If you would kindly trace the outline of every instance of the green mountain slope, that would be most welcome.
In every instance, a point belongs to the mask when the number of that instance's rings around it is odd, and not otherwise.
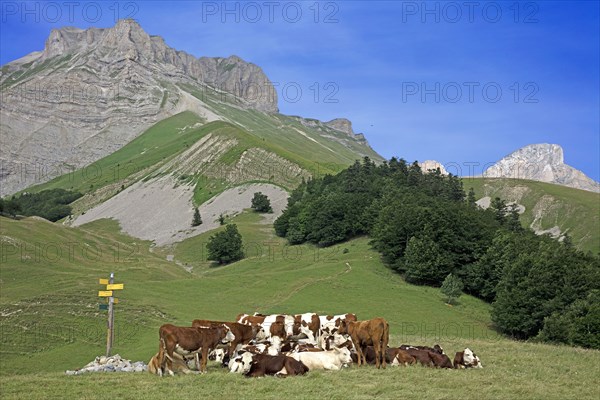
[[[155,352],[157,328],[163,323],[189,324],[193,318],[233,319],[239,312],[302,312],[339,313],[351,311],[364,318],[382,315],[389,320],[395,335],[424,336],[423,341],[432,341],[435,335],[466,339],[496,337],[489,327],[489,305],[469,296],[462,297],[460,306],[450,308],[444,304],[437,289],[409,285],[382,265],[376,252],[370,250],[365,237],[332,248],[320,249],[310,246],[287,246],[257,214],[249,213],[234,218],[244,238],[248,258],[226,267],[214,268],[201,255],[208,233],[177,244],[172,252],[178,262],[194,266],[192,274],[173,262],[165,261],[170,249],[149,249],[149,243],[136,240],[119,233],[115,222],[102,220],[77,228],[69,228],[31,218],[19,221],[1,218],[1,228],[3,255],[0,309],[3,337],[1,358],[3,367],[10,363],[10,370],[3,368],[2,373],[64,370],[82,365],[103,351],[105,336],[105,314],[97,308],[103,301],[97,297],[98,280],[114,270],[117,281],[125,284],[116,312],[116,323],[121,331],[114,351],[138,359],[147,359]]]
[[[235,218],[245,241],[248,258],[232,265],[214,268],[204,260],[203,251],[207,234],[191,238],[170,249],[149,249],[149,244],[120,234],[115,222],[98,221],[79,228],[69,228],[31,218],[19,221],[0,218],[2,245],[0,316],[0,381],[4,398],[54,398],[75,397],[98,398],[109,387],[113,396],[161,398],[168,392],[183,398],[209,397],[214,398],[243,393],[251,397],[272,398],[302,394],[335,398],[361,398],[357,391],[384,398],[396,398],[399,392],[411,393],[419,400],[464,393],[465,384],[482,399],[515,398],[594,398],[596,373],[590,366],[599,363],[600,352],[539,344],[515,342],[499,337],[489,327],[489,305],[465,295],[457,306],[450,307],[444,304],[437,289],[408,285],[380,263],[378,255],[369,248],[366,237],[326,249],[318,249],[307,245],[288,247],[256,213],[246,213]],[[441,343],[449,354],[469,346],[481,357],[485,369],[463,371],[428,369],[420,367],[377,369],[352,367],[345,371],[311,372],[305,377],[283,380],[272,378],[249,380],[209,363],[209,375],[160,378],[146,374],[106,374],[75,377],[64,375],[64,370],[82,366],[104,351],[106,328],[106,311],[98,311],[98,278],[107,276],[110,271],[115,271],[117,281],[126,284],[116,308],[116,340],[114,352],[134,360],[146,360],[157,351],[157,329],[164,322],[187,325],[195,318],[233,319],[238,312],[356,312],[360,318],[383,316],[390,321],[392,345]],[[193,274],[164,259],[170,252],[181,263],[193,265]]]
[[[193,112],[186,111],[161,121],[117,151],[83,168],[65,174],[45,183],[28,188],[28,193],[55,188],[74,190],[87,194],[74,204],[74,214],[78,214],[108,199],[137,181],[150,179],[165,175],[173,175],[179,183],[195,187],[194,202],[200,204],[229,187],[248,182],[269,182],[288,189],[295,187],[304,178],[337,172],[366,154],[377,161],[382,159],[367,146],[349,138],[345,134],[319,124],[312,127],[302,125],[299,118],[236,108],[225,102],[215,102],[212,106],[222,112],[226,121],[215,121],[207,123]]]
[[[567,233],[572,239],[575,246],[584,251],[600,252],[600,194],[553,184],[524,180],[493,178],[469,178],[463,180],[465,190],[473,188],[478,200],[486,196],[492,198],[499,197],[509,202],[515,202],[524,206],[525,210],[521,217],[522,224],[537,231],[548,231],[555,227],[559,228],[562,234]]]

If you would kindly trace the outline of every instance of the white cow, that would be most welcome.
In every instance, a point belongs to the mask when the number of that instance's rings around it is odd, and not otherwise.
[[[328,370],[340,370],[342,367],[352,363],[351,352],[346,348],[336,348],[329,351],[307,352],[291,353],[289,356],[305,364],[309,370],[323,369]]]

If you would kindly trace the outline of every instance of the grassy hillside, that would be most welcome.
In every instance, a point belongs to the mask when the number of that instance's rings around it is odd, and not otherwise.
[[[115,222],[102,220],[74,229],[30,218],[18,221],[0,218],[2,245],[0,316],[1,335],[0,376],[3,398],[17,398],[27,394],[29,398],[100,397],[108,386],[115,396],[159,398],[170,392],[182,398],[204,396],[219,398],[241,393],[250,398],[271,398],[285,396],[344,398],[397,398],[398,392],[425,399],[463,396],[465,387],[478,393],[479,398],[593,398],[597,392],[593,384],[600,361],[600,352],[544,345],[513,342],[498,336],[490,328],[489,305],[465,295],[455,307],[445,306],[437,289],[409,285],[381,264],[376,253],[370,250],[365,237],[328,249],[318,249],[311,246],[287,246],[272,234],[272,227],[261,223],[261,216],[246,212],[235,219],[245,240],[248,259],[228,266],[214,267],[204,259],[204,247],[208,234],[189,239],[173,247],[149,250],[148,244],[120,234]],[[161,379],[145,374],[66,377],[63,370],[80,367],[105,350],[105,312],[97,311],[97,278],[106,276],[111,270],[125,286],[116,309],[116,337],[115,352],[133,360],[147,360],[156,350],[157,328],[166,321],[187,326],[194,317],[232,319],[238,312],[297,312],[314,311],[323,313],[356,312],[360,318],[383,316],[391,322],[391,344],[441,342],[449,354],[470,345],[480,355],[485,368],[477,371],[443,371],[414,367],[382,371],[352,368],[338,373],[312,373],[300,379],[270,379],[250,380],[228,374],[213,364],[208,375]],[[165,261],[167,255],[174,255],[177,261],[194,267],[190,274],[174,263]]]
[[[74,203],[74,214],[78,214],[101,202],[106,200],[137,181],[167,174],[174,174],[182,184],[195,186],[194,203],[200,204],[228,188],[246,182],[269,182],[290,189],[299,184],[302,178],[337,172],[361,157],[363,152],[375,159],[381,159],[374,151],[341,133],[320,125],[314,128],[303,126],[298,119],[277,114],[268,114],[236,108],[229,103],[204,99],[229,122],[217,121],[206,123],[194,113],[186,111],[159,122],[119,150],[83,168],[58,177],[48,182],[28,188],[29,192],[58,188],[78,191],[87,195]]]
[[[477,199],[487,196],[492,198],[499,197],[508,201],[513,201],[525,206],[525,211],[521,217],[522,225],[540,230],[548,230],[558,225],[562,233],[566,232],[573,239],[573,243],[581,250],[600,254],[600,194],[557,185],[533,181],[495,178],[468,178],[463,180],[465,191],[472,187],[476,194]]]

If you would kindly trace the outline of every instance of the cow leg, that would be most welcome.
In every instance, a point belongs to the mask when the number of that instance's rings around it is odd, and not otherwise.
[[[207,363],[209,348],[209,346],[204,346],[202,349],[202,357],[200,369],[200,373],[206,373],[207,371]]]
[[[174,376],[174,372],[172,371],[173,363],[173,358],[174,346],[171,346],[167,344],[166,349],[166,353],[162,353],[164,354],[163,360],[161,363],[161,369],[165,369],[165,371],[164,372],[170,374],[168,375]]]
[[[201,364],[200,361],[200,356],[199,352],[196,352],[194,355],[195,360],[195,364],[198,371],[200,371]]]
[[[381,346],[380,342],[377,340],[375,341],[373,341],[375,356],[375,364],[378,369],[381,367],[381,350],[380,346]]]
[[[358,366],[361,366],[363,362],[363,353],[360,345],[358,345],[352,338],[352,341],[357,353],[357,362]],[[365,362],[366,364],[366,359]]]

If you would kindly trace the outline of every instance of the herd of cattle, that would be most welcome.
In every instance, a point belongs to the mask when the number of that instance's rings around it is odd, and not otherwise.
[[[254,377],[269,375],[285,376],[301,375],[315,369],[338,370],[354,362],[360,365],[373,364],[378,368],[386,368],[387,364],[398,366],[406,366],[419,363],[424,366],[443,368],[483,368],[479,359],[469,348],[455,354],[453,363],[438,344],[432,347],[422,346],[402,345],[398,347],[389,347],[389,324],[382,318],[358,321],[355,314],[321,316],[312,313],[294,315],[239,314],[235,322],[194,320],[191,327],[180,327],[169,324],[162,325],[159,330],[159,352],[150,359],[148,371],[161,376],[175,372],[190,373],[195,371],[206,372],[208,359],[220,362],[232,372]]]

